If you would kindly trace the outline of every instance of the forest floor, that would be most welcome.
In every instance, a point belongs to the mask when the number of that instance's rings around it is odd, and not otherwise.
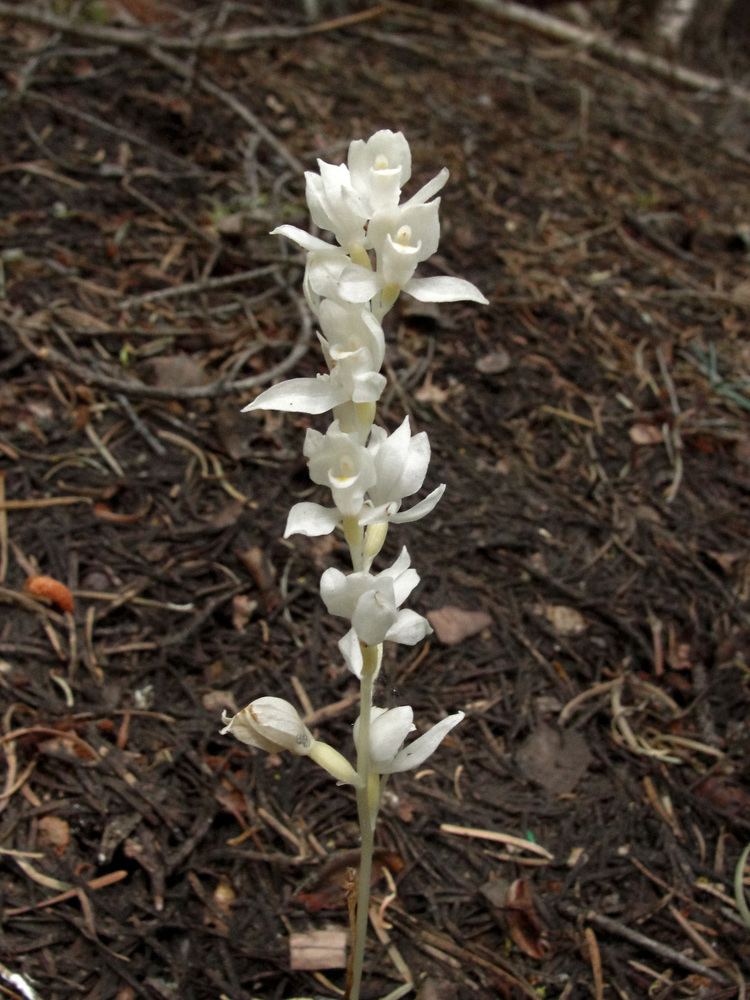
[[[441,249],[431,268],[476,282],[491,304],[426,307],[404,298],[391,316],[382,421],[391,429],[408,413],[433,444],[428,486],[449,485],[435,515],[390,537],[386,557],[406,542],[423,581],[413,604],[437,625],[423,646],[387,654],[377,704],[412,704],[420,728],[461,707],[468,716],[421,771],[393,777],[382,817],[365,997],[382,997],[412,973],[421,998],[729,998],[746,996],[750,937],[735,900],[735,869],[750,835],[750,279],[750,151],[745,104],[682,89],[521,30],[468,6],[394,2],[306,32],[296,5],[183,3],[168,8],[130,0],[131,24],[83,16],[70,33],[6,17],[0,50],[4,84],[0,181],[0,691],[4,772],[0,805],[1,995],[42,1000],[239,1000],[342,996],[341,969],[293,969],[289,941],[324,929],[335,944],[347,927],[344,885],[358,845],[352,794],[320,776],[307,759],[263,755],[219,734],[220,716],[265,693],[293,699],[317,733],[350,752],[357,686],[336,651],[342,628],[323,611],[317,581],[326,565],[345,565],[341,540],[281,539],[288,506],[312,493],[300,448],[311,419],[238,413],[271,380],[320,371],[321,359],[301,296],[301,255],[267,232],[282,221],[307,227],[302,170],[344,158],[349,140],[388,126],[411,141],[417,185],[447,164]],[[222,50],[211,37],[261,25],[287,29]],[[146,44],[137,17],[166,42]]]

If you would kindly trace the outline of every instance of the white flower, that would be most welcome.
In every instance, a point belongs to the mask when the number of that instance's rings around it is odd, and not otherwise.
[[[222,734],[230,733],[242,742],[268,752],[277,752],[288,750],[297,755],[307,755],[313,742],[313,736],[304,724],[295,708],[286,700],[271,696],[266,696],[255,700],[231,718],[224,712],[221,720],[225,723]]]
[[[312,220],[319,228],[333,232],[340,245],[348,251],[352,248],[362,244],[365,234],[365,228],[369,215],[369,207],[366,201],[361,198],[352,185],[349,169],[345,164],[335,165],[318,160],[319,174],[310,171],[305,173],[307,202]]]
[[[344,516],[357,516],[362,509],[365,493],[376,481],[375,465],[372,456],[356,437],[340,430],[339,422],[335,419],[324,435],[313,429],[307,430],[303,452],[308,461],[310,477],[316,484],[329,486],[335,505]]]
[[[250,746],[272,753],[278,753],[287,750],[298,756],[308,756],[340,782],[358,785],[359,780],[353,767],[341,754],[328,744],[314,739],[293,705],[283,699],[271,696],[258,698],[232,717],[223,712],[224,728],[220,731],[222,735],[229,733]]]
[[[347,302],[360,303],[369,301],[382,291],[389,290],[392,296],[402,290],[421,301],[455,301],[468,300],[487,304],[487,299],[474,285],[463,279],[446,276],[427,278],[414,277],[418,265],[433,255],[438,247],[440,231],[438,215],[440,202],[438,198],[426,203],[412,202],[402,206],[377,212],[369,222],[365,246],[375,251],[377,264],[374,271],[357,262],[341,267],[336,283],[338,296]]]
[[[380,372],[385,352],[385,340],[382,327],[369,310],[355,306],[341,304],[326,298],[320,303],[319,316],[322,332],[319,338],[327,364],[336,375],[337,384],[347,388],[349,400],[356,403],[377,402],[386,384],[386,379]]]
[[[381,130],[366,140],[355,140],[349,145],[348,160],[351,185],[368,207],[370,216],[377,210],[395,207],[399,202],[401,188],[411,177],[411,154],[409,145],[402,133],[395,133],[389,130]]]
[[[411,568],[408,551],[404,547],[398,558],[391,567],[375,575],[368,572],[355,572],[347,575],[332,567],[323,573],[320,583],[321,595],[329,613],[348,619],[358,640],[367,645],[377,645],[386,640],[412,645],[419,641],[432,631],[426,619],[411,610],[398,610],[419,582],[418,573]],[[338,644],[351,669],[357,674],[361,670],[361,652],[357,658],[351,635],[347,635]]]
[[[370,731],[371,766],[378,774],[391,774],[418,767],[433,753],[444,738],[464,717],[464,712],[458,712],[443,719],[412,743],[402,746],[408,734],[417,728],[413,725],[413,709],[407,705],[389,709],[371,708]],[[358,742],[359,718],[354,727],[355,746]]]
[[[374,485],[368,490],[367,510],[360,517],[360,524],[366,525],[386,521],[404,523],[417,520],[425,516],[436,506],[445,489],[445,484],[441,484],[424,499],[409,510],[399,513],[402,500],[420,490],[425,478],[430,458],[430,446],[426,432],[411,436],[409,417],[406,417],[398,429],[389,435],[381,427],[373,427],[367,448],[373,458],[376,476]]]

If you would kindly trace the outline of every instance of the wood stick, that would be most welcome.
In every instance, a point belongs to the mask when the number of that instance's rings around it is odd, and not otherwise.
[[[623,44],[600,31],[583,29],[569,22],[515,2],[511,0],[469,0],[472,4],[504,20],[562,42],[567,42],[617,63],[644,70],[678,85],[718,95],[725,95],[743,103],[750,104],[750,90],[743,87],[675,63],[663,57],[649,53],[635,46]]]

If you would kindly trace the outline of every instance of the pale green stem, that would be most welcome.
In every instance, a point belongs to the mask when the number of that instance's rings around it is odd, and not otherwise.
[[[355,571],[361,571],[363,568],[363,547],[364,531],[363,527],[359,525],[357,517],[344,517],[342,521],[342,529],[349,548],[352,566]]]
[[[374,841],[374,824],[377,807],[373,808],[372,800],[370,748],[370,731],[373,685],[379,662],[379,647],[362,645],[363,663],[361,682],[361,698],[357,745],[357,772],[361,786],[357,790],[357,800],[361,839],[361,857],[357,888],[355,936],[353,951],[351,989],[347,1000],[359,1000],[366,942]]]

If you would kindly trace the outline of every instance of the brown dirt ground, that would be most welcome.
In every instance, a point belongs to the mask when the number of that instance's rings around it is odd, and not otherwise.
[[[380,997],[398,984],[397,952],[421,982],[421,997],[726,998],[744,995],[750,943],[733,898],[734,867],[750,835],[750,666],[750,351],[748,347],[750,211],[746,110],[596,61],[465,6],[393,3],[370,20],[228,52],[173,52],[178,68],[128,47],[6,20],[0,57],[7,88],[1,126],[0,454],[6,502],[0,506],[0,676],[5,784],[0,803],[0,993],[20,998],[22,974],[42,999],[339,997],[342,972],[290,972],[289,934],[347,926],[340,875],[357,843],[352,799],[303,761],[264,757],[218,734],[220,710],[274,692],[315,711],[340,702],[318,732],[349,749],[355,685],[336,653],[341,624],[323,614],[316,587],[322,568],[343,560],[342,546],[280,538],[289,503],[311,493],[300,451],[306,419],[238,415],[256,389],[226,393],[216,379],[265,378],[303,336],[290,371],[312,375],[321,363],[299,314],[300,257],[266,233],[281,220],[307,225],[298,161],[341,158],[349,140],[385,126],[405,130],[420,181],[447,163],[443,243],[433,268],[475,280],[492,304],[402,309],[392,322],[383,421],[391,428],[408,411],[434,444],[429,483],[448,482],[448,493],[432,518],[393,533],[386,556],[406,540],[423,579],[416,606],[487,611],[493,624],[457,646],[438,641],[388,657],[379,703],[411,703],[423,725],[461,706],[469,716],[425,769],[393,778],[378,836],[396,887],[378,881],[390,946],[370,940],[367,997]],[[195,37],[198,19],[218,29],[299,22],[296,4],[183,4],[169,10],[130,0],[126,7],[169,37]],[[41,572],[65,583],[76,595],[73,615],[26,595],[25,578]],[[256,130],[207,80],[250,110],[266,133]],[[485,832],[466,837],[442,828],[446,824]]]

